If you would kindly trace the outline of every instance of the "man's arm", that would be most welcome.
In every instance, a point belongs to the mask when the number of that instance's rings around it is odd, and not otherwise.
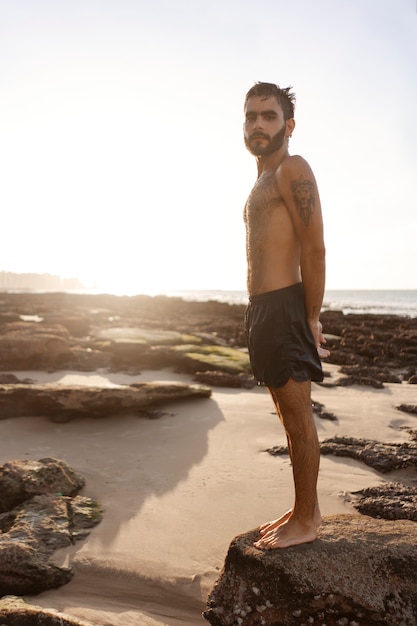
[[[305,293],[306,315],[317,346],[325,342],[322,333],[319,318],[324,294],[325,282],[325,248],[323,234],[323,222],[319,195],[314,175],[308,163],[302,157],[294,156],[286,160],[281,166],[278,177],[279,188],[292,220],[297,237],[300,243],[300,268]]]

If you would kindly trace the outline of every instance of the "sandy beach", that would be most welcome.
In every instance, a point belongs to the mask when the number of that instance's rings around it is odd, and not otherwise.
[[[101,626],[162,626],[196,625],[207,623],[201,616],[208,593],[219,574],[230,542],[235,536],[277,516],[291,506],[293,495],[291,469],[288,456],[272,457],[265,449],[286,441],[266,389],[256,387],[250,390],[214,388],[211,399],[191,400],[164,406],[164,415],[158,419],[139,418],[134,415],[81,419],[60,424],[38,417],[0,420],[1,464],[12,459],[39,459],[50,456],[64,460],[85,477],[86,485],[83,493],[98,500],[104,506],[104,519],[85,540],[54,555],[55,562],[73,566],[74,579],[64,587],[25,599],[33,604],[57,609]],[[316,418],[320,440],[336,435],[363,437],[385,441],[406,441],[407,435],[400,426],[415,428],[415,417],[395,410],[395,404],[415,402],[415,386],[404,384],[389,384],[378,390],[367,387],[325,387],[313,384],[312,398],[337,417],[337,422]],[[383,475],[358,461],[322,455],[319,482],[319,492],[322,514],[355,513],[349,492],[401,478],[414,478],[412,470]],[[20,378],[27,377],[35,381],[108,386],[143,381],[192,381],[191,377],[164,371],[147,371],[136,377],[116,373],[42,372],[16,372]],[[324,364],[324,370],[334,377],[339,369],[334,365]]]

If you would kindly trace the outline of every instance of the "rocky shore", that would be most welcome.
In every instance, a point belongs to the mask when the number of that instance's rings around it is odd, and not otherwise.
[[[106,368],[133,372],[143,368],[174,367],[187,373],[201,371],[223,371],[227,373],[250,373],[245,353],[246,344],[243,328],[244,306],[217,302],[188,302],[178,298],[141,296],[125,297],[107,295],[0,293],[0,371],[38,369],[72,369],[84,371]],[[327,362],[340,366],[341,373],[345,375],[343,384],[363,383],[376,386],[384,382],[417,382],[417,319],[391,315],[345,314],[326,310],[321,317],[324,331],[331,354]]]
[[[179,298],[68,294],[0,293],[0,419],[48,417],[56,425],[82,419],[130,414],[146,418],[157,418],[167,403],[210,399],[214,389],[256,390],[250,370],[243,329],[244,306],[214,302],[187,302]],[[3,495],[0,499],[0,568],[3,573],[0,595],[34,593],[69,582],[73,571],[52,566],[50,556],[57,547],[80,537],[73,520],[89,516],[81,496],[64,492],[67,486],[53,483],[51,490],[32,490],[33,473],[50,469],[55,479],[57,470],[68,479],[74,470],[59,459],[38,459],[36,468],[27,465],[26,460],[9,458],[0,468],[0,480]],[[350,315],[329,311],[322,314],[323,327],[330,353],[322,389],[357,387],[381,394],[387,385],[410,386],[417,384],[417,319],[396,316]],[[407,597],[401,605],[403,623],[395,620],[395,607],[383,619],[385,595],[381,592],[376,609],[364,587],[352,605],[339,589],[337,603],[329,590],[340,573],[325,580],[316,612],[310,598],[314,590],[314,579],[308,583],[309,591],[286,594],[280,588],[273,591],[270,602],[286,602],[285,608],[246,615],[244,607],[233,613],[237,561],[244,565],[241,571],[252,572],[254,562],[258,568],[255,582],[244,574],[237,584],[259,586],[263,559],[251,552],[246,541],[253,531],[236,540],[220,580],[212,594],[204,616],[214,624],[299,624],[313,613],[332,625],[329,615],[348,616],[353,624],[357,615],[368,616],[360,624],[417,623],[409,598],[415,587],[405,574],[397,591]],[[351,492],[352,506],[366,519],[406,520],[397,535],[408,567],[415,564],[414,550],[406,545],[407,525],[417,520],[417,494],[412,480],[399,477],[398,470],[417,470],[417,429],[406,427],[407,440],[399,442],[340,435],[321,439],[321,454],[356,460],[383,474],[397,473],[394,480]],[[105,388],[95,385],[70,385],[59,382],[40,383],[32,379],[31,372],[98,372],[135,376],[147,370],[168,370],[187,377],[187,381],[164,383],[152,381],[110,385]],[[332,548],[330,538],[339,533],[352,555],[361,550],[360,542],[348,539],[350,520],[336,518],[325,523],[323,539],[331,559],[340,564],[340,554]],[[28,626],[36,625],[34,609],[4,598],[0,608],[1,625],[13,626],[25,614]],[[312,405],[317,419],[337,421],[339,417],[317,401]],[[394,585],[398,571],[389,554],[374,556],[382,561]],[[396,404],[397,415],[417,415],[417,401]],[[6,501],[4,494],[11,493],[10,475],[20,472],[15,488],[23,496]],[[268,566],[284,577],[288,563],[270,558]],[[368,523],[370,536],[385,536],[388,526]],[[267,449],[271,456],[288,455],[286,447],[277,445]],[[22,537],[22,528],[25,532],[16,562],[13,533]],[[321,562],[318,542],[311,562]],[[56,624],[54,612],[50,619],[39,623]],[[37,540],[49,550],[33,548]],[[88,500],[95,510],[100,510],[100,503]],[[64,534],[55,532],[57,527],[66,528]],[[84,482],[79,475],[77,492]],[[51,533],[45,544],[46,528]],[[40,559],[33,561],[34,550]],[[308,557],[300,552],[301,561]]]

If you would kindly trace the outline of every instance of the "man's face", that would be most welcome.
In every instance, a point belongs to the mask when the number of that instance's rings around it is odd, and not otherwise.
[[[245,108],[244,137],[245,145],[250,152],[255,156],[260,157],[265,157],[280,149],[283,145],[286,133],[286,126],[282,109],[274,96],[264,100],[258,96],[254,96],[248,99]]]

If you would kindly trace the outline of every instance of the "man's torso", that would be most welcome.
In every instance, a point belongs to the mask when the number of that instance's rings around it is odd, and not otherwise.
[[[246,227],[246,246],[248,269],[247,285],[249,294],[254,295],[289,286],[301,280],[299,268],[300,260],[300,247],[290,215],[278,187],[277,180],[277,170],[262,173],[253,188],[246,203],[244,215]]]

